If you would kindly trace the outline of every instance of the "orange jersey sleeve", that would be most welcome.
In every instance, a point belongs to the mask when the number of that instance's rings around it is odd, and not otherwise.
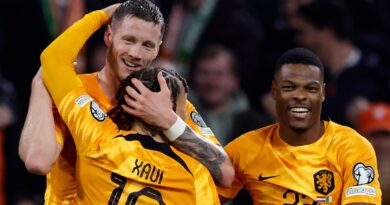
[[[221,145],[217,138],[215,136],[212,131],[206,124],[199,113],[197,111],[194,106],[191,102],[187,100],[186,103],[186,111],[187,113],[185,122],[186,122],[189,127],[190,127],[196,132],[206,138],[207,138],[213,142],[218,145]]]
[[[83,19],[78,21],[55,40],[42,52],[41,57],[42,71],[43,79],[56,105],[60,103],[63,97],[68,93],[75,88],[83,87],[83,86],[79,78],[77,78],[73,65],[75,58],[87,39],[102,25],[108,21],[108,15],[103,11],[96,11],[85,15]]]

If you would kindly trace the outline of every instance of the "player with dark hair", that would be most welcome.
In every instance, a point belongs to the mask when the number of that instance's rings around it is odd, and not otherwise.
[[[158,82],[158,80],[156,77],[158,72],[162,72],[170,91],[173,105],[173,110],[176,110],[179,91],[182,87],[185,93],[188,93],[189,88],[186,80],[176,72],[172,70],[170,70],[163,68],[157,67],[155,68],[145,68],[143,72],[135,72],[130,75],[123,80],[122,80],[120,85],[116,94],[116,98],[117,102],[116,106],[107,113],[110,117],[117,125],[119,129],[126,130],[130,130],[134,121],[137,117],[131,115],[124,111],[124,110],[121,106],[126,104],[125,98],[126,92],[126,87],[129,86],[136,90],[137,90],[136,86],[132,83],[131,79],[135,78],[141,81],[150,91],[155,92],[159,92],[161,89]],[[145,124],[144,126],[151,130],[155,132],[159,132],[159,128]]]
[[[381,204],[381,192],[379,183],[376,156],[371,144],[354,130],[348,127],[337,124],[331,121],[324,121],[320,120],[322,103],[325,99],[325,88],[322,63],[316,55],[307,49],[296,48],[286,52],[278,59],[271,90],[272,96],[276,103],[278,123],[246,133],[229,144],[225,148],[233,163],[237,175],[231,188],[219,188],[219,194],[224,200],[233,199],[240,189],[244,187],[249,190],[254,204]]]
[[[229,160],[213,134],[208,127],[198,123],[201,118],[191,103],[186,101],[185,110],[186,114],[184,124],[171,108],[172,104],[170,92],[152,92],[143,86],[141,82],[133,80],[139,92],[130,87],[126,87],[125,101],[127,105],[121,106],[126,112],[163,131],[168,131],[179,122],[179,132],[173,133],[180,136],[170,143],[178,149],[196,159],[191,161],[197,169],[192,173],[195,179],[195,186],[197,191],[196,198],[198,204],[211,204],[218,201],[214,183],[224,186],[231,184],[234,174]],[[157,56],[164,26],[162,16],[157,7],[148,0],[131,0],[119,5],[118,14],[127,9],[130,13],[124,16],[119,15],[106,29],[104,39],[108,49],[105,66],[97,73],[81,75],[80,78],[89,95],[96,100],[102,109],[107,112],[116,104],[115,95],[121,81],[133,72],[145,68]],[[20,155],[28,170],[34,173],[43,175],[48,173],[47,178],[47,187],[45,195],[45,204],[76,204],[76,195],[81,192],[76,192],[78,171],[75,160],[79,160],[72,137],[59,116],[53,114],[50,98],[42,98],[43,93],[34,91],[34,87],[39,87],[42,82],[37,76],[33,81],[29,111],[22,134],[19,149]],[[81,27],[74,33],[73,38],[67,38],[62,47],[54,52],[59,54],[52,57],[62,63],[65,59],[71,61],[75,60],[69,56],[77,55],[78,51],[93,32],[108,22],[111,15],[118,5],[114,8],[108,7],[102,12],[96,12],[81,20]],[[131,12],[140,12],[132,6],[144,11],[139,15]],[[62,86],[73,86],[67,83]],[[63,76],[68,75],[64,70]]]
[[[106,113],[94,99],[90,97],[73,69],[73,61],[82,45],[78,42],[71,48],[66,44],[77,34],[81,42],[91,34],[97,26],[90,23],[90,19],[100,19],[104,21],[107,16],[103,11],[97,11],[89,14],[66,31],[44,50],[41,56],[42,70],[42,77],[58,109],[59,113],[69,129],[74,141],[77,152],[78,165],[76,169],[77,176],[77,204],[84,204],[149,204],[153,203],[164,204],[198,204],[197,197],[196,178],[193,173],[198,169],[197,161],[169,144],[177,145],[184,142],[188,137],[183,138],[181,129],[187,129],[179,126],[185,122],[181,119],[173,126],[177,126],[166,130],[150,129],[142,119],[126,114],[122,111],[125,99],[125,90],[128,84],[140,94],[146,89],[152,91],[169,93],[172,108],[176,107],[175,111],[185,110],[187,83],[174,72],[159,68],[146,68],[131,72],[130,76],[121,81],[116,100],[120,103],[120,107],[114,107],[110,113],[112,118],[108,118]],[[202,141],[197,145],[207,149],[208,141]],[[87,29],[89,31],[80,35],[80,29]],[[181,112],[178,117],[185,118],[186,112]],[[210,201],[209,204],[218,204],[218,201]],[[126,119],[130,119],[131,124],[124,123]],[[139,80],[135,81],[136,76]]]

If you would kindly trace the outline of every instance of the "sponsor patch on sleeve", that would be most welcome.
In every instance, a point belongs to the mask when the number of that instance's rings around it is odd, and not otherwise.
[[[102,122],[100,121],[104,121],[106,117],[108,117],[107,115],[100,107],[95,101],[91,101],[93,102],[90,105],[90,110],[92,115],[96,120]]]
[[[200,130],[202,133],[202,134],[207,136],[210,135],[214,135],[212,131],[209,127],[203,127],[205,128],[201,127]]]
[[[192,111],[190,115],[192,120],[195,124],[199,126],[199,128],[203,135],[207,136],[214,135],[214,134],[211,129],[207,126],[200,114],[198,112]]]
[[[202,128],[206,128],[207,126],[200,114],[197,112],[193,112],[195,111],[191,112],[190,116],[191,116],[192,121]]]
[[[372,183],[375,177],[375,173],[372,167],[371,166],[367,166],[360,162],[354,165],[353,172],[354,177],[357,182],[357,186]]]
[[[370,186],[363,185],[359,186],[353,186],[348,188],[346,192],[346,197],[357,196],[367,196],[376,197],[376,192],[375,188],[374,188]]]
[[[81,107],[85,106],[88,102],[92,101],[92,98],[90,96],[86,95],[82,95],[78,97],[75,101],[76,104],[80,107]]]

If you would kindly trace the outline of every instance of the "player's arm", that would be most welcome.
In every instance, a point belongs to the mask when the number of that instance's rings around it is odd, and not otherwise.
[[[83,86],[80,80],[77,76],[73,67],[73,63],[83,45],[93,33],[103,25],[106,24],[114,10],[116,9],[117,5],[113,5],[103,10],[95,11],[88,14],[74,24],[56,39],[42,52],[41,57],[42,70],[43,74],[43,80],[57,106],[64,97],[67,94],[72,90]]]
[[[32,85],[32,91],[28,113],[25,122],[21,135],[19,147],[19,154],[21,158],[25,163],[26,168],[31,172],[36,174],[45,175],[50,171],[51,167],[57,159],[62,149],[62,145],[55,139],[56,132],[53,114],[51,99],[43,83],[40,70],[33,80]],[[75,58],[83,43],[81,36],[87,39],[86,35],[80,35],[84,30],[76,32],[72,29],[69,34],[77,36],[72,40],[65,38],[66,42],[57,41],[49,46],[42,55],[42,61],[46,70],[46,74],[47,81],[53,89],[57,104],[63,96],[68,92],[67,88],[74,86],[83,86],[78,82],[73,69],[73,57]],[[99,28],[108,18],[106,14],[111,15],[112,12],[108,6],[101,14],[90,15],[89,18],[94,18],[98,25],[88,22],[89,26]],[[70,79],[62,76],[68,76],[73,74],[75,81],[67,81]],[[76,41],[77,38],[80,47],[74,46]],[[94,28],[90,28],[88,31],[92,32]],[[73,40],[73,44],[66,44]],[[68,53],[75,53],[74,56]]]
[[[218,185],[223,186],[230,186],[233,180],[234,175],[234,171],[232,167],[229,159],[221,146],[215,144],[208,139],[201,136],[190,128],[180,117],[176,116],[176,120],[172,126],[168,129],[163,132],[173,145],[178,149],[196,159],[206,166],[212,175],[214,180]]]
[[[364,138],[360,136],[356,137],[357,133],[353,132],[352,134],[344,136],[348,139],[352,139],[340,149],[342,149],[339,160],[344,170],[343,179],[343,183],[342,204],[381,204],[381,192],[378,174],[377,160],[375,152],[371,144]]]
[[[170,92],[164,78],[159,74],[158,79],[161,88],[161,92],[153,92],[148,89],[137,79],[133,79],[133,83],[140,92],[135,91],[134,89],[128,86],[127,89],[128,95],[132,98],[126,97],[126,101],[129,106],[122,106],[125,111],[143,120],[149,124],[156,126],[162,129],[167,138],[170,140],[171,144],[181,151],[196,159],[208,168],[216,184],[223,186],[230,186],[234,178],[234,170],[227,155],[221,146],[214,143],[210,140],[193,131],[184,121],[173,112]]]
[[[50,96],[43,83],[41,75],[41,69],[40,69],[33,79],[31,87],[31,94],[28,111],[21,134],[19,146],[19,154],[28,171],[35,174],[43,175],[47,174],[58,157],[62,149],[62,145],[57,140],[55,136],[56,134],[52,106],[52,102]]]
[[[240,190],[244,187],[244,183],[241,177],[247,175],[243,171],[243,167],[247,166],[246,162],[253,160],[248,160],[248,156],[250,156],[246,152],[256,153],[251,150],[245,150],[244,154],[240,151],[243,151],[242,147],[247,147],[248,143],[245,143],[244,137],[240,136],[235,140],[226,145],[224,149],[228,155],[231,160],[233,168],[234,168],[235,172],[233,183],[228,187],[217,186],[218,195],[222,205],[227,202],[236,197]],[[262,149],[256,145],[252,145],[252,147],[256,147],[256,149]]]

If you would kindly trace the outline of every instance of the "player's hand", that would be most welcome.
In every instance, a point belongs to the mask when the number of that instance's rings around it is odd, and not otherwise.
[[[120,4],[121,3],[118,3],[114,4],[102,9],[111,19],[112,15],[116,9],[117,9]]]
[[[139,91],[139,92],[129,86],[126,87],[127,96],[125,94],[125,100],[127,105],[122,105],[122,107],[126,112],[139,118],[149,124],[160,128],[163,130],[168,130],[172,124],[177,120],[177,116],[173,110],[172,111],[173,105],[171,98],[171,93],[161,72],[160,72],[157,77],[161,89],[160,92],[153,92],[143,85],[142,82],[137,79],[133,78],[132,82]]]

